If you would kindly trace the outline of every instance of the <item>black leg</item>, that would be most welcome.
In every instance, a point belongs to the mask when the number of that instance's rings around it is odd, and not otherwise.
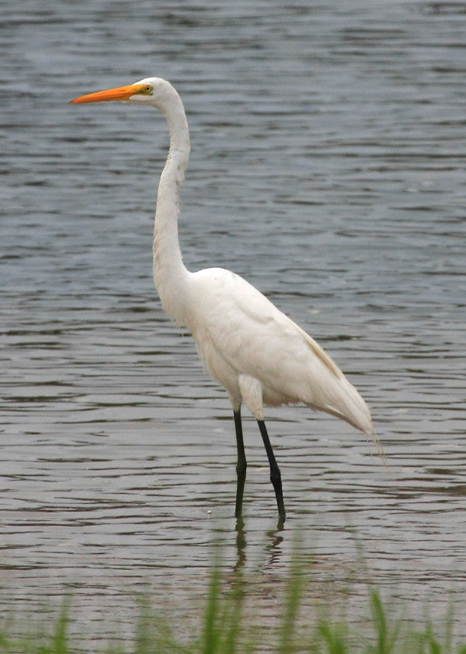
[[[235,515],[237,519],[241,519],[242,513],[242,508],[244,491],[246,476],[247,463],[245,455],[241,416],[241,411],[239,410],[234,412],[234,417],[237,446],[237,465],[236,469],[237,473],[237,485],[236,504]]]
[[[270,467],[270,479],[274,488],[276,497],[279,516],[279,522],[283,524],[286,516],[283,498],[282,486],[280,469],[277,464],[270,441],[268,435],[264,420],[257,420],[267,454]]]

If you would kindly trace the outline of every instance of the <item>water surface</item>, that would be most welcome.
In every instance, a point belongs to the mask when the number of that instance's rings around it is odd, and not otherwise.
[[[130,633],[135,610],[132,592],[142,588],[176,587],[180,601],[204,579],[210,563],[213,530],[221,530],[227,568],[243,558],[265,589],[285,574],[296,529],[315,558],[314,589],[353,577],[356,556],[351,526],[360,538],[373,579],[388,593],[418,602],[421,615],[427,600],[434,618],[442,615],[453,592],[459,633],[466,637],[465,331],[465,173],[466,129],[464,103],[466,11],[463,3],[349,0],[343,4],[298,1],[284,6],[277,1],[120,3],[103,0],[46,3],[35,0],[4,5],[0,47],[2,55],[2,213],[0,231],[2,403],[0,485],[0,582],[5,606],[27,607],[39,598],[53,608],[68,587],[73,587],[75,626],[93,640],[117,629]],[[185,261],[190,270],[220,264],[246,277],[323,344],[368,401],[388,460],[386,469],[365,437],[335,419],[298,407],[268,410],[269,431],[282,469],[288,518],[284,532],[276,533],[275,503],[259,433],[251,418],[244,424],[249,466],[245,498],[245,549],[237,552],[234,515],[236,449],[230,407],[224,392],[204,374],[191,340],[164,317],[151,278],[151,233],[157,181],[167,152],[167,126],[154,110],[114,104],[69,106],[68,101],[79,94],[128,83],[152,75],[164,76],[176,85],[187,107],[193,150],[183,194],[180,233]]]

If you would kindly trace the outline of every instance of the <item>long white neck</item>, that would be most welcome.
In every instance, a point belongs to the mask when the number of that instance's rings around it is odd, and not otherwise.
[[[166,102],[157,107],[165,114],[170,132],[170,145],[167,160],[159,182],[154,228],[153,251],[153,270],[155,284],[163,307],[167,314],[179,323],[186,323],[184,318],[187,304],[184,292],[187,288],[188,280],[190,274],[183,263],[178,237],[179,189],[184,177],[184,173],[188,163],[190,150],[189,133],[184,107],[176,91],[172,87]]]

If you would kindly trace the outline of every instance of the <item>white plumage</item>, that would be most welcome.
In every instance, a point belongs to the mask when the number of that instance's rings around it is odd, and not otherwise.
[[[221,268],[206,269],[193,273],[187,270],[183,263],[179,245],[177,227],[179,188],[183,180],[190,153],[189,134],[184,108],[179,95],[169,82],[158,78],[148,78],[131,85],[87,95],[71,101],[75,103],[121,100],[154,106],[166,116],[170,133],[170,146],[167,161],[160,179],[154,228],[154,280],[164,309],[176,322],[188,328],[192,334],[199,354],[213,378],[225,387],[233,406],[238,450],[236,516],[241,517],[246,467],[240,411],[243,400],[257,420],[267,452],[281,523],[285,515],[280,474],[264,423],[264,407],[303,402],[318,411],[323,411],[342,419],[368,434],[375,434],[367,405],[338,367],[316,342],[254,287],[236,274]]]
[[[255,288],[236,274],[224,269],[207,269],[194,274],[191,279],[193,304],[187,324],[195,339],[200,357],[204,360],[211,375],[225,387],[236,410],[244,401],[256,419],[264,419],[263,405],[276,406],[284,404],[303,403],[341,418],[370,434],[373,430],[365,402],[336,365],[317,343]],[[253,379],[259,383],[259,397]],[[251,381],[241,383],[241,375]]]

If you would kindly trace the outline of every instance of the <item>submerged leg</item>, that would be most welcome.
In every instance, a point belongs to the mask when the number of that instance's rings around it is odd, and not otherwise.
[[[244,445],[241,416],[241,412],[239,408],[237,411],[234,411],[234,418],[236,435],[237,449],[237,464],[236,468],[237,476],[237,485],[236,502],[235,517],[240,520],[242,513],[242,508],[244,491],[246,476],[247,463],[245,455]]]
[[[277,464],[264,421],[262,420],[257,420],[267,454],[270,467],[270,479],[273,485],[275,492],[280,522],[284,523],[286,515],[284,505],[280,470]]]

